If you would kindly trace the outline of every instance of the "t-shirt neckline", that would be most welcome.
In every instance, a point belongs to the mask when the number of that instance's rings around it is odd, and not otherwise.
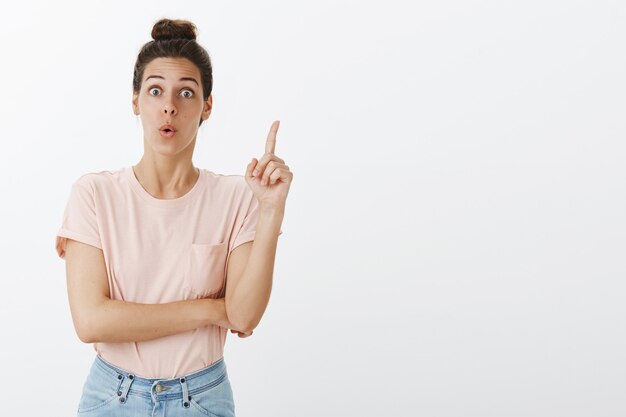
[[[206,173],[204,169],[199,168],[199,176],[194,185],[187,193],[180,197],[173,199],[160,199],[153,196],[147,191],[143,187],[136,177],[131,165],[125,168],[125,175],[133,190],[140,198],[151,206],[162,208],[179,208],[190,203],[198,195],[206,180]]]

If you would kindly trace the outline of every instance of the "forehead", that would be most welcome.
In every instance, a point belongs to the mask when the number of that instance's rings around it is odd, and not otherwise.
[[[200,73],[195,64],[185,58],[156,58],[147,64],[144,70],[143,80],[152,75],[158,75],[164,77],[166,82],[174,82],[183,77],[193,77],[199,80],[200,78]]]

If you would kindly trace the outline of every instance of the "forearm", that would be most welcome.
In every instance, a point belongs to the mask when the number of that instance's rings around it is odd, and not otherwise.
[[[230,322],[247,332],[253,330],[259,323],[267,306],[270,297],[277,244],[280,228],[284,214],[284,210],[271,208],[267,209],[261,206],[255,236],[246,266],[230,298],[226,302],[226,311]]]
[[[188,331],[212,324],[221,324],[225,315],[225,308],[223,300],[207,299],[184,300],[160,304],[146,304],[107,299],[92,310],[89,322],[87,326],[88,332],[85,342],[89,343],[100,342],[127,342],[148,340]]]

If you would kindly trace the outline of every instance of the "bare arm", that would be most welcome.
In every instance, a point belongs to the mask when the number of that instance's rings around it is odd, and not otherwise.
[[[275,155],[276,134],[279,126],[279,120],[273,122],[266,140],[265,153],[261,159],[252,158],[246,169],[245,178],[246,182],[259,202],[259,214],[253,243],[244,243],[233,250],[227,265],[226,304],[227,317],[237,328],[250,333],[259,323],[269,301],[272,286],[273,272],[278,238],[284,213],[287,194],[294,175],[283,160]]]
[[[272,280],[278,236],[284,213],[283,209],[266,208],[261,205],[254,241],[244,243],[233,250],[228,261],[226,292],[226,311],[228,319],[236,328],[248,333],[255,329],[262,317],[269,301],[272,285]]]
[[[124,342],[148,340],[188,331],[211,324],[218,324],[219,318],[219,300],[209,299],[186,300],[160,304],[145,304],[108,299],[95,306],[90,317],[91,321],[86,330],[86,337],[80,339],[87,343],[102,342]]]
[[[225,327],[230,326],[226,316],[224,299],[203,299],[179,301],[161,304],[144,304],[110,299],[107,274],[102,249],[67,238],[65,253],[68,295],[73,322],[79,339],[85,343],[104,342],[123,342],[147,340],[188,331],[199,327],[215,324]]]

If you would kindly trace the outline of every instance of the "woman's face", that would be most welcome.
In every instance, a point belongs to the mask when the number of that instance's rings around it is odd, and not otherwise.
[[[184,58],[157,58],[150,62],[145,68],[139,93],[133,93],[132,103],[134,114],[141,116],[145,140],[151,145],[153,150],[163,154],[175,154],[189,146],[196,138],[199,121],[208,119],[212,105],[212,95],[207,101],[203,101],[200,73],[197,67],[190,61]],[[174,134],[168,137],[162,134],[161,127],[166,124],[171,125],[175,130]]]

